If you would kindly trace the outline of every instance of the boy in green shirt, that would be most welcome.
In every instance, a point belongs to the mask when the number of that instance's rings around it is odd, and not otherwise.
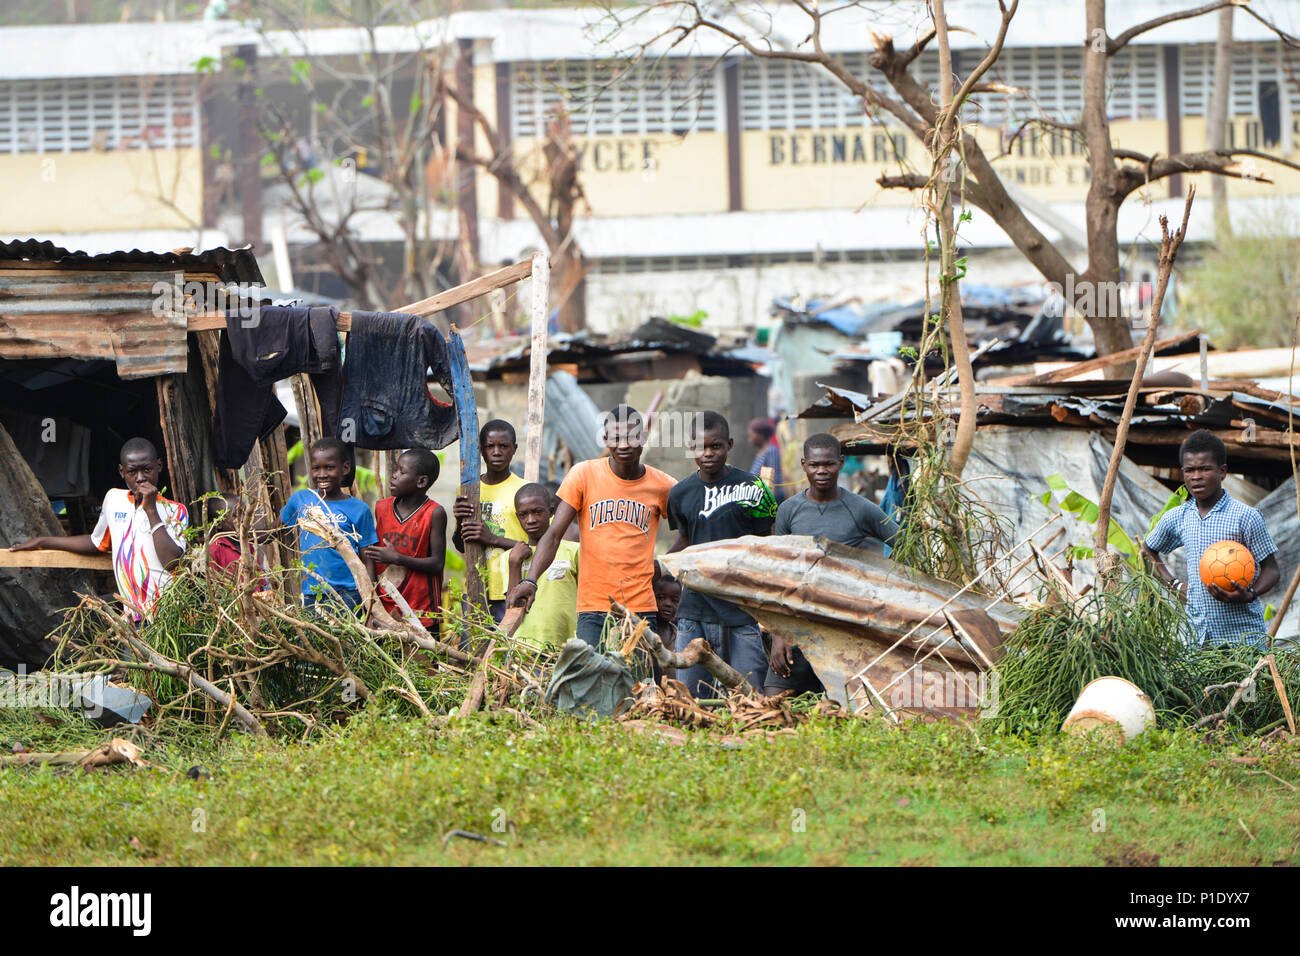
[[[550,649],[558,649],[577,632],[578,542],[565,540],[560,542],[555,558],[537,583],[537,597],[513,636]],[[505,582],[507,594],[528,575],[534,549],[549,526],[555,510],[552,497],[546,487],[538,483],[528,483],[519,488],[514,497],[514,512],[528,540],[495,557],[496,569]]]

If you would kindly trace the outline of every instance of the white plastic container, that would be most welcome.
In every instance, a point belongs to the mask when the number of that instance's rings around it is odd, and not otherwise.
[[[1062,726],[1062,731],[1083,733],[1101,728],[1116,733],[1121,742],[1133,739],[1155,724],[1155,712],[1151,700],[1139,687],[1122,678],[1110,676],[1096,679],[1085,686]]]

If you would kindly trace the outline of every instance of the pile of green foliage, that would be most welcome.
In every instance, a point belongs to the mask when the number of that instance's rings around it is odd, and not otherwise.
[[[1055,733],[1088,682],[1109,675],[1131,681],[1151,698],[1161,725],[1188,726],[1225,708],[1234,688],[1218,689],[1207,695],[1204,688],[1245,680],[1261,656],[1260,650],[1247,646],[1200,648],[1191,641],[1183,606],[1171,598],[1168,588],[1146,571],[1131,570],[1112,591],[1097,590],[1075,604],[1049,592],[1047,602],[1030,613],[1003,646],[1003,656],[998,662],[997,709],[986,721],[1001,730],[1017,734]],[[1267,669],[1224,721],[1226,729],[1245,734],[1258,734],[1280,725],[1286,718]],[[1290,700],[1300,699],[1300,653],[1278,649],[1276,663]]]

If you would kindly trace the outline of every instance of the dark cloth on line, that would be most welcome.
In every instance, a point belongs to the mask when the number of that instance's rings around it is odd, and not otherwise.
[[[255,444],[283,421],[288,412],[275,396],[274,383],[300,373],[309,374],[321,411],[323,435],[336,434],[341,390],[337,325],[339,312],[333,307],[300,308],[277,306],[259,307],[254,320],[230,315],[220,344],[219,373],[213,424],[214,461],[218,467],[234,469],[244,465]]]
[[[366,449],[442,448],[459,438],[455,406],[434,401],[427,390],[429,374],[452,395],[449,355],[446,342],[433,324],[422,317],[407,314],[354,312],[348,341],[340,419],[344,439]]]

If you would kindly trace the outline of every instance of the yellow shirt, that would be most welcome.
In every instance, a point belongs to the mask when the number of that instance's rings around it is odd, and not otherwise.
[[[551,649],[558,649],[576,634],[577,612],[578,542],[564,540],[560,542],[554,560],[539,581],[535,598],[514,636]],[[498,571],[507,584],[509,580],[509,553],[502,551],[494,563],[493,572]],[[528,576],[531,564],[531,557],[523,562],[522,577]]]
[[[506,479],[494,486],[480,481],[480,514],[485,526],[491,533],[524,542],[527,538],[516,516],[514,501],[515,494],[525,483],[523,479],[511,473]],[[498,557],[508,554],[503,548],[486,548],[484,559],[488,569],[488,599],[496,601],[505,600],[507,580],[501,575]]]

